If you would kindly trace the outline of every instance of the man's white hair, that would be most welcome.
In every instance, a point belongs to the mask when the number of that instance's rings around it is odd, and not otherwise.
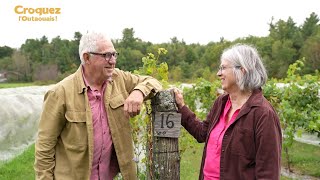
[[[96,32],[92,31],[93,32],[89,32],[83,35],[81,38],[79,46],[79,54],[81,62],[81,64],[85,64],[85,62],[83,58],[83,54],[89,52],[94,52],[98,51],[98,46],[97,42],[101,41],[105,41],[104,40],[109,42],[110,41],[111,43],[111,39],[105,34],[100,32]]]

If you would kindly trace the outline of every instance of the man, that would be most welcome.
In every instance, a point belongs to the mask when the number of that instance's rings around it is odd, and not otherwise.
[[[35,149],[35,162],[34,166],[37,179],[46,179],[77,180],[81,179],[102,180],[107,180],[111,179],[120,171],[124,179],[137,179],[136,165],[133,160],[134,156],[133,145],[129,117],[139,114],[143,100],[149,98],[162,89],[161,85],[156,79],[146,76],[140,76],[125,72],[115,68],[116,61],[118,54],[115,49],[111,40],[102,34],[93,32],[85,35],[80,39],[79,52],[81,64],[77,71],[60,82],[47,92],[44,98],[43,111],[40,118],[38,133]]]

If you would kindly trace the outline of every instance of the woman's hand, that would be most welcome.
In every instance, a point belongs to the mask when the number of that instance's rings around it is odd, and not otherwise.
[[[178,108],[179,109],[180,109],[185,105],[183,96],[182,91],[176,88],[174,88],[175,98]]]

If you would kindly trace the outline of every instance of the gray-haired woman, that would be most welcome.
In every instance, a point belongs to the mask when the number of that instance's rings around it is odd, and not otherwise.
[[[278,117],[274,109],[263,95],[261,87],[267,82],[267,74],[257,50],[253,46],[242,44],[237,44],[225,50],[221,57],[221,63],[217,74],[221,80],[222,89],[226,92],[216,99],[205,121],[201,121],[185,105],[182,94],[177,90],[175,90],[176,98],[179,110],[182,115],[182,124],[187,131],[199,142],[205,142],[200,172],[199,179],[242,179],[246,180],[253,179],[280,179],[280,166],[282,140],[281,129]]]

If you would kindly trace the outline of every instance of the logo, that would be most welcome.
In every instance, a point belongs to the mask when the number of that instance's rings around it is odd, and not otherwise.
[[[14,12],[19,15],[18,20],[21,21],[58,21],[58,15],[62,14],[61,13],[61,8],[53,7],[39,7],[35,8],[29,7],[25,7],[21,5],[18,5],[14,7]]]

